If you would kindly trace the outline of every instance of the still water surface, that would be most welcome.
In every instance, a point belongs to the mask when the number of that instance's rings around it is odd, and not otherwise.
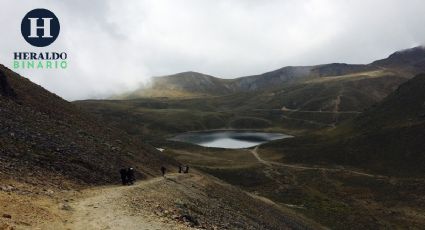
[[[274,140],[292,137],[292,136],[284,134],[278,133],[272,133],[249,131],[227,130],[225,131],[222,130],[218,131],[211,131],[189,132],[180,134],[170,139],[170,140],[190,143],[206,147],[224,148],[233,149],[248,148]]]

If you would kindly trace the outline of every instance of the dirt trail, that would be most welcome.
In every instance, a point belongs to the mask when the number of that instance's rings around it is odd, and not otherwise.
[[[336,101],[336,103],[334,108],[332,111],[322,110],[309,110],[291,109],[285,107],[285,106],[280,109],[254,109],[254,111],[258,110],[259,111],[267,111],[271,110],[287,112],[309,113],[317,113],[342,114],[359,114],[362,112],[358,111],[339,111],[339,107],[341,100],[340,100],[342,95],[338,95],[335,101]]]
[[[323,167],[307,166],[296,165],[290,164],[286,164],[284,163],[267,161],[261,158],[258,153],[259,146],[257,146],[253,149],[249,149],[249,153],[250,151],[256,159],[261,163],[266,165],[270,167],[274,165],[277,166],[285,167],[290,168],[302,170],[319,170],[331,172],[347,172],[353,174],[370,177],[379,178],[387,178],[386,176],[380,175],[370,174],[358,171],[346,169],[344,168],[327,168]]]
[[[272,164],[272,163],[265,160],[261,158],[258,154],[258,148],[260,147],[256,146],[254,149],[250,150],[249,150],[253,155],[259,162],[268,166],[271,166]]]
[[[31,229],[65,229],[69,230],[78,229],[140,229],[147,230],[151,229],[168,230],[209,229],[300,229],[317,229],[319,225],[267,199],[247,193],[212,177],[194,172],[187,174],[171,173],[166,175],[166,178],[158,177],[139,182],[132,186],[123,186],[119,185],[98,187],[82,190],[78,196],[74,195],[60,219],[39,225]],[[268,213],[263,213],[265,209]]]
[[[335,105],[333,111],[334,113],[338,113],[340,109],[341,100],[342,94],[342,92],[340,92],[340,93],[337,97],[335,101]]]
[[[145,187],[150,184],[160,183],[166,180],[160,176],[152,179],[144,181],[141,181],[132,186],[113,186],[91,189],[83,192],[84,198],[70,204],[71,208],[71,215],[65,226],[51,225],[47,228],[54,229],[140,229],[192,229],[192,228],[174,223],[169,223],[155,215],[147,211],[144,213],[132,213],[128,206],[127,201],[133,199],[127,195],[129,191],[134,190],[138,188]],[[170,174],[167,178],[174,178],[176,175]],[[156,191],[146,191],[149,192],[158,192]]]

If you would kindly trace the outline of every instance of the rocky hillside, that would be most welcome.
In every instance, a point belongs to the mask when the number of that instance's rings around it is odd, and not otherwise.
[[[102,116],[112,118],[106,120],[116,123],[123,115],[117,108],[125,111],[130,110],[145,110],[135,116],[124,115],[140,121],[139,117],[154,112],[158,112],[153,120],[160,119],[161,130],[189,131],[212,125],[200,125],[187,128],[176,128],[174,123],[162,122],[175,114],[190,110],[217,112],[221,112],[220,122],[209,120],[209,114],[200,117],[201,123],[216,124],[212,128],[227,128],[231,127],[246,128],[253,128],[252,124],[244,127],[234,125],[234,120],[249,119],[251,124],[253,119],[261,118],[261,127],[275,127],[289,129],[318,129],[326,127],[333,127],[346,120],[355,117],[369,107],[379,102],[396,89],[401,84],[421,72],[425,72],[425,66],[422,62],[425,55],[425,50],[422,46],[396,52],[387,58],[364,65],[358,65],[339,63],[311,66],[290,66],[262,74],[232,79],[221,79],[206,75],[191,72],[168,76],[154,78],[153,88],[143,88],[129,94],[121,95],[120,99],[139,99],[116,103],[126,106],[111,107],[100,101],[80,102],[79,105]],[[153,101],[160,101],[163,105],[170,97],[175,105],[153,110],[145,106],[143,101],[148,98]],[[193,117],[179,116],[183,123],[193,124]],[[149,126],[150,122],[149,118],[142,121]]]
[[[49,92],[25,78],[15,73],[3,66],[0,67],[0,179],[14,179],[34,183],[51,183],[55,186],[61,186],[64,179],[78,183],[100,184],[118,181],[117,171],[122,167],[133,166],[145,176],[154,175],[161,164],[176,164],[174,161],[163,156],[151,146],[143,144],[143,140],[136,140],[126,135],[122,132],[99,122],[91,116],[81,111],[72,104]],[[59,178],[56,182],[54,178]]]
[[[235,92],[246,92],[263,90],[268,89],[274,89],[287,83],[291,83],[303,80],[309,76],[312,69],[312,67],[308,66],[297,66],[299,67],[288,66],[283,68],[265,73],[258,75],[249,76],[238,78],[233,81],[231,85]]]
[[[76,202],[69,202],[72,209],[66,223],[59,223],[55,225],[55,229],[165,229],[169,230],[212,229],[320,229],[320,226],[298,215],[271,202],[268,203],[252,195],[214,178],[197,173],[183,174],[167,174],[166,178],[160,177],[144,181],[132,186],[112,186],[104,188],[93,188],[83,191],[83,197]],[[47,224],[52,226],[52,222]]]
[[[380,68],[370,65],[362,65],[339,63],[331,63],[333,64],[328,64],[324,65],[316,66],[312,68],[310,74],[314,76],[321,77],[325,77],[342,76],[352,74],[365,72],[374,71],[378,70]]]
[[[121,99],[130,99],[144,97],[193,97],[217,95],[224,95],[232,92],[228,85],[228,80],[221,79],[211,76],[195,72],[184,72],[177,74],[159,77],[153,77],[150,85],[124,95],[120,95],[114,98]]]
[[[172,76],[157,79],[162,86],[148,91],[142,90],[130,96],[134,100],[102,100],[80,101],[75,103],[84,109],[100,116],[104,121],[130,133],[142,133],[146,137],[156,138],[166,133],[175,133],[194,130],[226,128],[264,128],[305,129],[318,129],[337,125],[345,120],[355,117],[369,107],[379,102],[412,76],[410,72],[405,72],[390,68],[378,67],[374,65],[351,65],[336,63],[311,67],[287,67],[261,75],[229,80],[216,79],[210,76],[204,81],[203,75],[192,73],[188,75]],[[145,93],[149,93],[153,97],[145,98],[136,98]],[[203,89],[194,93],[193,89]],[[243,90],[238,93],[236,89]],[[166,97],[155,97],[154,95]]]
[[[425,145],[423,141],[425,137],[425,74],[420,74],[403,84],[380,103],[365,112],[354,119],[345,123],[333,130],[316,135],[287,140],[270,144],[268,148],[284,152],[286,161],[315,163],[320,162],[348,165],[364,168],[368,170],[385,174],[396,175],[423,176],[425,172]]]
[[[341,77],[357,75],[361,76],[369,75],[374,72],[390,72],[399,77],[405,77],[409,78],[421,72],[425,71],[425,48],[420,46],[414,48],[396,52],[389,56],[388,58],[376,61],[370,64],[363,65],[355,64],[335,63],[312,66],[290,66],[258,75],[248,76],[232,79],[223,79],[195,72],[187,72],[161,77],[154,77],[150,86],[143,87],[133,92],[126,93],[115,98],[121,99],[131,99],[143,97],[188,97],[211,96],[225,95],[244,92],[270,91],[296,84],[303,83],[328,77]]]
[[[390,68],[396,70],[402,71],[406,71],[412,73],[413,75],[424,72],[425,66],[425,46],[419,46],[411,49],[402,50],[391,54],[388,58],[380,60],[374,61],[371,65],[383,68]]]
[[[386,98],[379,104],[371,108],[364,114],[360,116],[351,123],[356,129],[365,130],[369,130],[372,128],[378,129],[383,128],[394,128],[406,126],[412,126],[423,123],[425,122],[425,73],[422,73],[403,84]]]
[[[0,66],[0,218],[0,229],[170,229],[282,229],[280,228],[307,229],[316,224],[299,215],[270,202],[266,202],[243,191],[216,179],[198,172],[192,168],[190,174],[177,174],[177,162],[148,145],[143,143],[143,139],[131,137],[120,130],[110,127],[66,101],[3,66]],[[136,170],[137,185],[132,186],[110,185],[119,183],[119,168],[133,166]],[[159,175],[161,164],[168,168],[166,178]]]

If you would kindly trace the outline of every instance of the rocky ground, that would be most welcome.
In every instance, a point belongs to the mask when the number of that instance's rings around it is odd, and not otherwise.
[[[142,138],[134,137],[100,120],[5,67],[0,64],[0,229],[176,229],[196,228],[219,229],[280,229],[284,228],[301,229],[309,228],[309,222],[285,209],[250,195],[241,190],[201,173],[181,175],[172,175],[166,178],[158,178],[160,166],[176,169],[179,163],[172,158],[155,149]],[[119,185],[119,168],[134,167],[136,171],[136,177],[141,180],[137,185],[129,187]]]
[[[135,168],[144,175],[153,176],[158,173],[160,165],[178,165],[173,159],[168,158],[139,138],[133,138],[86,113],[70,103],[51,93],[27,79],[0,65],[0,175],[23,182],[42,184],[46,181],[56,182],[57,188],[63,186],[62,179],[66,178],[80,184],[111,184],[116,180],[117,172],[121,168],[130,166]],[[62,178],[58,182],[54,178]]]
[[[34,187],[27,185],[3,181],[0,193],[0,229],[317,229],[321,227],[300,215],[296,214],[289,209],[280,207],[265,199],[247,193],[213,177],[194,172],[187,174],[168,174],[165,178],[159,177],[141,181],[132,186],[123,186],[119,185],[95,187],[84,189],[55,190],[46,188]]]

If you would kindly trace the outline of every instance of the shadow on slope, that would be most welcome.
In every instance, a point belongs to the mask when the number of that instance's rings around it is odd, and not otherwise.
[[[381,102],[356,118],[343,124],[336,129],[309,136],[279,141],[265,145],[265,148],[282,153],[285,161],[305,163],[312,163],[341,164],[364,168],[372,171],[390,175],[421,176],[425,174],[425,129],[425,74],[420,74],[402,85],[394,92]]]

